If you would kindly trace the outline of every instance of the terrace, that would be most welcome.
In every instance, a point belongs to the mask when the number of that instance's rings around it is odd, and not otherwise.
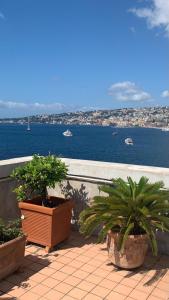
[[[78,299],[95,300],[99,299],[116,300],[129,299],[147,299],[151,300],[164,299],[169,299],[169,257],[167,256],[169,249],[169,239],[167,234],[163,235],[159,233],[158,237],[160,253],[158,257],[154,257],[149,253],[142,267],[133,271],[121,270],[114,267],[110,262],[107,256],[106,244],[96,244],[96,236],[89,239],[85,239],[78,233],[76,224],[72,224],[72,232],[70,238],[56,247],[51,253],[46,254],[43,247],[33,244],[27,244],[24,261],[22,267],[15,273],[9,276],[4,280],[0,281],[0,299],[49,299],[63,299],[67,300]],[[64,160],[69,167],[69,176],[61,189],[57,188],[49,191],[50,195],[71,195],[74,199],[76,205],[74,219],[76,220],[85,203],[98,193],[98,184],[109,181],[112,177],[121,177],[125,179],[129,174],[135,179],[139,179],[143,175],[149,177],[152,182],[158,180],[163,180],[166,187],[169,187],[169,170],[164,168],[149,167],[88,161],[65,159]],[[15,218],[18,214],[18,210],[15,196],[12,192],[15,184],[9,177],[12,169],[18,165],[30,160],[29,158],[13,159],[1,162],[0,167],[0,216],[7,218]]]

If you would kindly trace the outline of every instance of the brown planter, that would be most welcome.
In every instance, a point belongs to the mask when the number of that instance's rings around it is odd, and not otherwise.
[[[112,263],[121,268],[129,269],[133,269],[138,267],[142,265],[144,262],[145,256],[148,249],[148,238],[146,234],[144,235],[129,235],[128,239],[126,240],[124,249],[123,253],[119,252],[118,249],[119,233],[117,233],[109,232],[107,236],[107,240],[108,256]]]
[[[11,274],[17,270],[20,266],[22,264],[22,260],[24,256],[25,249],[25,245],[26,237],[24,236],[22,236],[17,238],[0,245],[0,280]]]
[[[57,244],[63,241],[68,238],[70,234],[72,210],[73,206],[73,201],[55,197],[50,197],[52,201],[60,204],[53,208],[41,206],[42,197],[37,197],[30,201],[19,202],[19,206],[24,219],[22,221],[22,227],[27,236],[27,240],[41,245],[46,246],[46,252],[48,252]]]

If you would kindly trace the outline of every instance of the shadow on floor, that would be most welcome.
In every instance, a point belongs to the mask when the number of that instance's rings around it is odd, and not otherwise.
[[[15,287],[15,290],[17,286],[19,288],[28,289],[32,287],[28,281],[31,277],[44,268],[45,268],[50,265],[51,262],[47,259],[37,255],[32,255],[31,253],[24,257],[24,258],[22,266],[16,271],[12,274],[6,277],[2,280],[0,282],[0,299],[7,300],[16,300],[19,298],[11,296],[5,296],[5,294],[7,294],[11,292]]]

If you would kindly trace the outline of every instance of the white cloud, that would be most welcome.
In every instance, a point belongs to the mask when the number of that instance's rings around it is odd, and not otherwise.
[[[129,81],[123,81],[125,82],[120,82],[112,84],[109,89],[109,95],[113,96],[115,100],[122,101],[131,101],[136,102],[149,100],[152,98],[150,94],[147,92],[146,92],[139,87],[133,82]]]
[[[161,97],[166,98],[168,98],[169,96],[169,90],[164,90],[161,95]]]
[[[0,19],[3,19],[4,21],[5,17],[4,14],[1,12],[0,13]]]
[[[147,22],[149,28],[161,27],[164,28],[165,34],[168,38],[169,36],[169,0],[151,0],[151,6],[150,8],[146,7],[140,8],[133,8],[128,11],[131,12],[140,18],[145,18]]]
[[[46,110],[53,109],[58,110],[62,110],[66,109],[66,106],[64,104],[60,103],[52,103],[46,104],[37,102],[33,103],[25,103],[21,102],[9,101],[0,100],[0,108],[7,109],[27,109]]]

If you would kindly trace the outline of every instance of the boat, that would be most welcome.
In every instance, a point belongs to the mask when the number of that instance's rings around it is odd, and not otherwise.
[[[30,120],[28,116],[27,130],[28,131],[32,130],[30,128]]]
[[[63,135],[67,137],[69,137],[73,135],[72,133],[68,128],[67,130],[63,132]]]
[[[113,132],[112,135],[115,136],[119,133],[117,132]]]
[[[126,144],[129,145],[133,145],[133,140],[130,138],[126,138],[125,141]]]
[[[165,131],[169,131],[169,128],[165,127],[167,128],[163,128],[160,130]]]

